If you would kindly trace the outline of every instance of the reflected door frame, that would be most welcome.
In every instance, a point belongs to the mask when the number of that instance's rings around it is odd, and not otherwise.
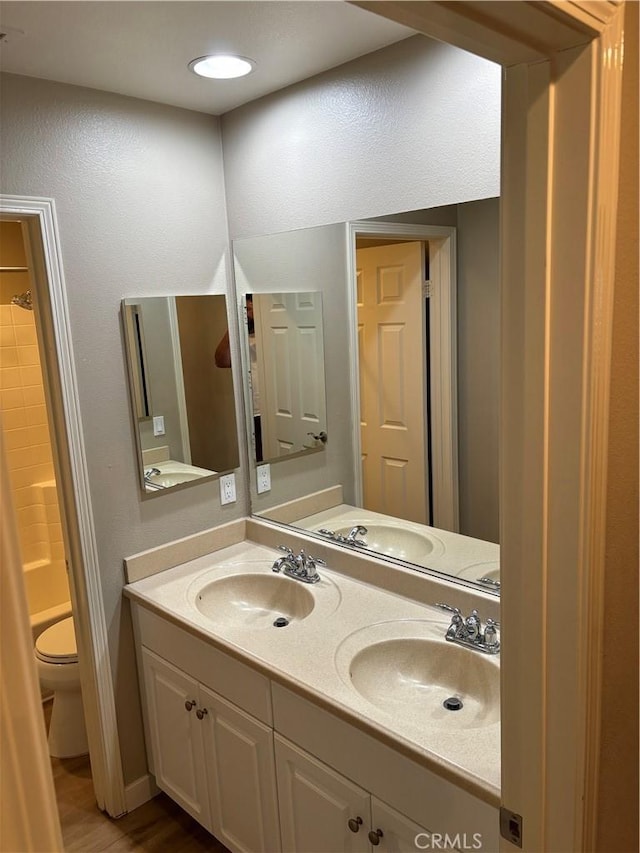
[[[455,532],[459,530],[457,396],[456,228],[448,226],[418,225],[390,222],[353,221],[347,224],[349,340],[352,357],[350,362],[351,413],[355,495],[355,504],[362,507],[363,493],[361,460],[360,403],[356,255],[356,240],[360,237],[426,242],[429,247],[429,310],[431,437],[432,449],[431,462],[433,526]]]

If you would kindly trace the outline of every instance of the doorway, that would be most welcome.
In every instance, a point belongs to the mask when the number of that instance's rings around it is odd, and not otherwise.
[[[59,505],[60,522],[54,509],[48,510],[55,530],[61,537],[53,554],[63,553],[68,572],[68,592],[48,616],[52,620],[73,609],[83,702],[95,798],[98,808],[115,818],[127,811],[116,723],[113,685],[107,650],[107,635],[97,561],[97,552],[75,372],[72,358],[71,335],[54,202],[49,199],[3,196],[0,205],[0,221],[14,223],[21,231],[25,262],[8,265],[23,266],[28,286],[23,290],[12,284],[10,298],[17,297],[9,313],[21,320],[29,314],[33,330],[19,334],[37,343],[25,343],[25,347],[37,347],[42,377],[42,395],[39,413],[49,431],[53,478],[41,482],[54,483]],[[9,482],[2,482],[3,500],[13,503]],[[35,349],[29,349],[24,357],[28,360],[35,358]],[[27,519],[38,516],[31,509]],[[8,332],[9,344],[16,335]],[[38,449],[35,459],[45,453]],[[26,307],[30,300],[34,311]],[[49,498],[54,488],[49,485]]]
[[[356,289],[359,350],[361,467],[364,509],[432,526],[431,497],[432,489],[430,455],[428,308],[428,244],[418,241],[412,242],[370,238],[356,240]]]
[[[356,505],[397,517],[402,507],[403,518],[458,533],[459,526],[456,345],[456,231],[455,227],[376,221],[361,221],[349,223],[350,275],[349,300],[352,361],[351,370],[354,476]],[[410,353],[403,344],[413,338],[418,343]],[[382,375],[388,367],[389,381],[381,382]],[[416,327],[406,336],[406,322]]]

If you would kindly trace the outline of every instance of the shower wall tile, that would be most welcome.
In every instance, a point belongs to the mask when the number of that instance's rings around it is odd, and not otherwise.
[[[23,326],[16,326],[15,329],[16,345],[20,347],[26,347],[30,346],[37,347],[37,338],[35,326],[31,325],[25,325]]]
[[[45,402],[44,391],[43,387],[24,388],[24,400],[25,406],[44,406]]]

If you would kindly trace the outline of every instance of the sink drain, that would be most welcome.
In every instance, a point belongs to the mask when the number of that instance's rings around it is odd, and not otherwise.
[[[285,627],[289,625],[289,619],[285,617],[281,616],[281,617],[276,618],[274,622],[273,621],[273,626],[278,628]]]
[[[457,711],[463,709],[463,704],[462,700],[454,696],[455,697],[450,697],[444,700],[443,705],[444,708],[451,711]]]

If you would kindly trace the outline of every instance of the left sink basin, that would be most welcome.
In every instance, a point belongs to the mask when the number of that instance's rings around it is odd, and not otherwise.
[[[204,615],[221,627],[251,627],[256,628],[283,627],[294,621],[303,620],[312,613],[315,605],[314,594],[299,582],[276,574],[244,573],[224,577],[211,581],[198,590],[194,600],[195,607]]]

